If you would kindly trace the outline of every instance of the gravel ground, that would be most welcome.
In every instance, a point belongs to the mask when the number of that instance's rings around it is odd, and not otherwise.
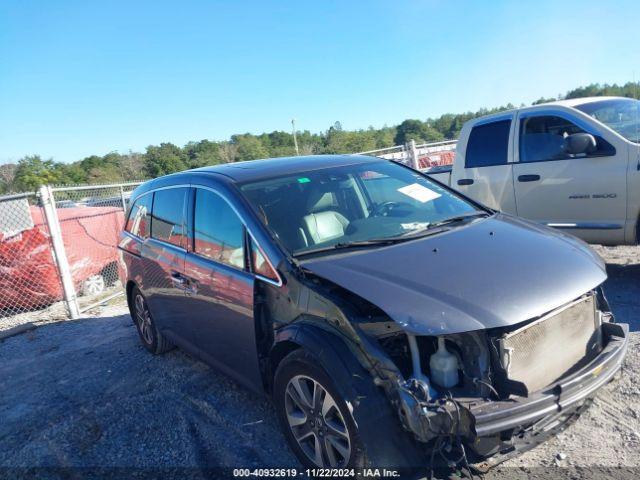
[[[102,308],[95,317],[49,324],[0,342],[0,476],[7,476],[7,467],[66,467],[162,469],[178,468],[183,473],[218,467],[299,467],[280,433],[270,403],[178,350],[159,356],[149,355],[140,345],[126,309],[120,304]],[[632,341],[620,381],[604,387],[590,410],[564,433],[531,451],[491,471],[485,478],[565,476],[569,478],[596,476],[597,468],[608,468],[603,475],[640,474],[640,375],[636,366],[640,364],[640,253],[636,247],[597,248],[607,261],[610,278],[605,289],[618,320],[631,324]],[[616,467],[639,467],[635,470],[621,470]],[[37,474],[53,476],[48,469]]]

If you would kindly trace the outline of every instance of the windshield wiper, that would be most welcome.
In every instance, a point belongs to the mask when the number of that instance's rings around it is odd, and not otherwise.
[[[440,221],[431,223],[422,228],[421,228],[407,232],[398,237],[393,237],[391,238],[412,239],[428,235],[437,232],[433,231],[440,227],[459,222],[473,218],[486,217],[493,215],[491,213],[484,211],[475,211],[472,212],[444,219]]]
[[[296,257],[311,254],[338,250],[359,247],[387,245],[401,242],[407,240],[407,239],[400,237],[388,237],[390,238],[371,239],[358,241],[340,242],[332,245],[306,250],[295,254]]]
[[[463,221],[471,218],[482,217],[487,217],[491,215],[491,214],[485,211],[476,211],[456,216],[444,219],[440,221],[429,224],[428,228],[432,228],[444,225]]]

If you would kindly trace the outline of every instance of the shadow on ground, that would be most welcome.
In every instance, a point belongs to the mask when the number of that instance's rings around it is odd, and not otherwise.
[[[635,263],[626,265],[614,264],[607,264],[607,272],[609,277],[605,283],[604,288],[605,292],[617,321],[629,324],[631,331],[640,331],[640,264]]]

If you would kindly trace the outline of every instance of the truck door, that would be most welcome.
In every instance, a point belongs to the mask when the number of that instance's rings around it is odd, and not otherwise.
[[[628,155],[626,145],[610,133],[587,121],[562,110],[550,109],[549,111],[523,112],[518,116],[518,133],[515,145],[517,161],[513,167],[517,212],[520,216],[565,230],[591,243],[617,244],[624,241],[624,230],[626,219],[626,182]],[[592,134],[597,144],[586,153],[575,154],[567,153],[567,136],[583,133]]]
[[[513,114],[506,114],[473,124],[468,133],[463,130],[458,148],[457,155],[451,177],[451,186],[475,200],[494,209],[515,214],[515,199],[513,185],[512,166],[509,160],[510,140]],[[467,143],[462,144],[465,138]]]

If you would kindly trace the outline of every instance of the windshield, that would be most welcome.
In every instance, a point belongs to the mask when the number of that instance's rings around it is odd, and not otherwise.
[[[241,190],[265,224],[291,254],[298,255],[327,248],[336,248],[355,242],[377,241],[401,236],[410,238],[418,232],[427,230],[429,226],[454,218],[467,216],[482,212],[461,198],[445,190],[418,173],[389,161],[376,162],[301,172],[295,175],[245,184],[241,186]]]
[[[579,110],[593,117],[630,141],[640,144],[640,101],[632,99],[611,99],[592,102],[574,106]]]

